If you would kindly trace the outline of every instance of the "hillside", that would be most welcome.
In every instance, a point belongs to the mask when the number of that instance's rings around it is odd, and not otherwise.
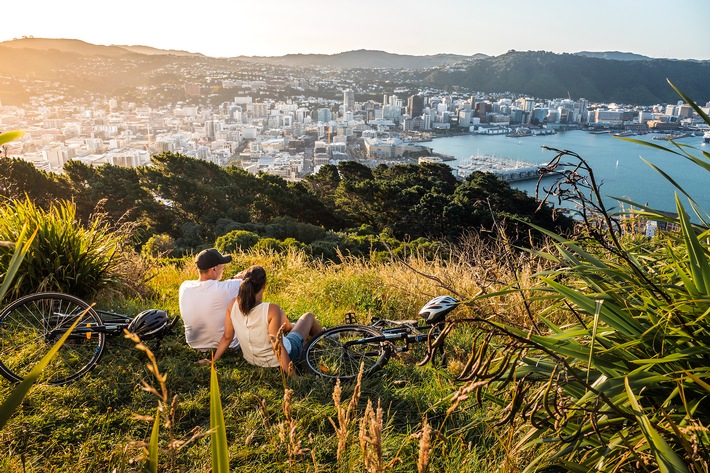
[[[593,58],[607,59],[612,60],[629,61],[648,60],[653,59],[646,56],[641,55],[632,53],[615,51],[592,52],[590,51],[581,51],[574,54],[581,56]]]
[[[702,104],[710,99],[710,61],[690,61],[655,59],[639,61],[620,61],[586,57],[578,55],[543,52],[522,52],[512,51],[500,56],[476,59],[468,67],[452,69],[441,68],[427,75],[424,81],[432,86],[445,87],[461,86],[488,92],[511,92],[539,97],[582,97],[594,101],[646,104],[676,102],[678,97],[667,84],[666,79],[671,80],[679,88]]]
[[[56,53],[72,53],[85,56],[95,56],[118,57],[125,56],[132,52],[119,46],[109,46],[97,45],[74,39],[51,39],[27,37],[13,40],[0,42],[0,47],[27,50],[31,50]]]
[[[201,54],[178,50],[166,50],[148,46],[136,45],[112,45],[108,46],[91,44],[80,40],[72,39],[52,39],[27,37],[8,41],[0,42],[0,47],[4,47],[27,50],[48,51],[57,51],[67,53],[74,53],[86,56],[96,56],[119,57],[125,56],[128,54],[157,55],[168,55],[198,57],[205,57]]]
[[[449,90],[458,87],[484,92],[524,94],[541,98],[566,97],[583,97],[591,101],[639,104],[674,103],[678,98],[666,82],[667,78],[702,105],[710,100],[710,61],[651,59],[629,53],[610,52],[559,54],[537,51],[512,51],[496,57],[482,55],[466,56],[443,54],[428,56],[399,55],[380,51],[358,50],[331,55],[313,54],[297,54],[275,57],[213,58],[183,51],[163,50],[145,46],[100,46],[77,40],[61,39],[23,38],[0,43],[0,61],[5,82],[0,82],[0,101],[6,104],[20,104],[52,87],[57,95],[80,97],[95,94],[123,94],[127,100],[135,100],[136,88],[155,87],[170,94],[173,100],[184,100],[183,85],[185,81],[206,84],[207,71],[230,75],[242,71],[248,79],[255,66],[270,78],[278,77],[290,67],[306,69],[301,73],[302,79],[310,79],[324,72],[313,67],[340,69],[336,73],[353,80],[349,69],[361,69],[355,76],[367,83],[405,83],[411,88],[434,87]],[[35,90],[30,90],[26,78],[48,84],[34,84]]]
[[[186,51],[169,49],[169,50],[160,49],[147,46],[135,45],[120,45],[116,46],[128,51],[140,54],[151,55],[173,55],[178,56],[199,57],[203,57],[205,56],[199,53],[194,53]]]
[[[316,66],[342,68],[376,68],[399,69],[426,69],[448,65],[479,58],[489,57],[483,54],[477,54],[473,56],[466,56],[450,54],[443,54],[419,56],[395,54],[383,51],[357,50],[330,55],[320,54],[292,54],[275,57],[250,57],[246,59],[264,63],[301,67],[310,66]]]

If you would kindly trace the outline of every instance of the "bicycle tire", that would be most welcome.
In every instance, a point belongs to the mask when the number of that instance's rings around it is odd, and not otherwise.
[[[325,378],[347,380],[355,379],[358,375],[361,363],[364,363],[363,376],[371,374],[381,368],[389,359],[390,349],[381,332],[369,326],[351,325],[333,327],[324,331],[311,340],[305,349],[304,358],[305,364],[312,373]],[[376,338],[380,340],[367,342],[367,338]],[[365,341],[357,344],[358,340]]]
[[[103,326],[102,319],[90,305],[77,297],[61,293],[43,292],[28,295],[12,302],[0,312],[0,374],[10,381],[21,382],[67,330],[80,314],[85,314],[78,325],[42,372],[40,381],[55,385],[63,385],[75,380],[93,368],[99,360],[105,347],[105,333],[91,330],[91,326]]]

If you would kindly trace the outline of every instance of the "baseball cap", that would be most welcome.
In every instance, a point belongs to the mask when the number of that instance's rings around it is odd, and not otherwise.
[[[218,250],[214,248],[210,248],[202,251],[195,257],[195,262],[199,270],[206,270],[216,266],[220,264],[224,264],[228,263],[232,261],[231,255],[222,255]]]

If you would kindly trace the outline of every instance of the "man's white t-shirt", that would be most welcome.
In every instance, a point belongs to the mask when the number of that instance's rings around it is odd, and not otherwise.
[[[192,280],[183,281],[179,290],[179,303],[181,316],[185,327],[185,338],[190,347],[201,350],[217,348],[223,334],[227,307],[232,299],[237,296],[242,279],[230,279],[225,281],[209,280],[204,281]],[[234,348],[239,346],[236,336],[229,348]]]

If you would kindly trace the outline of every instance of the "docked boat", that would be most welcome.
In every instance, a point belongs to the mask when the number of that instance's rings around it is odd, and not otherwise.
[[[655,136],[651,139],[656,140],[675,140],[694,136],[694,134],[685,132],[687,133],[680,132],[682,133],[674,133]]]
[[[710,143],[710,131],[705,131],[703,135],[703,143],[707,144]]]

